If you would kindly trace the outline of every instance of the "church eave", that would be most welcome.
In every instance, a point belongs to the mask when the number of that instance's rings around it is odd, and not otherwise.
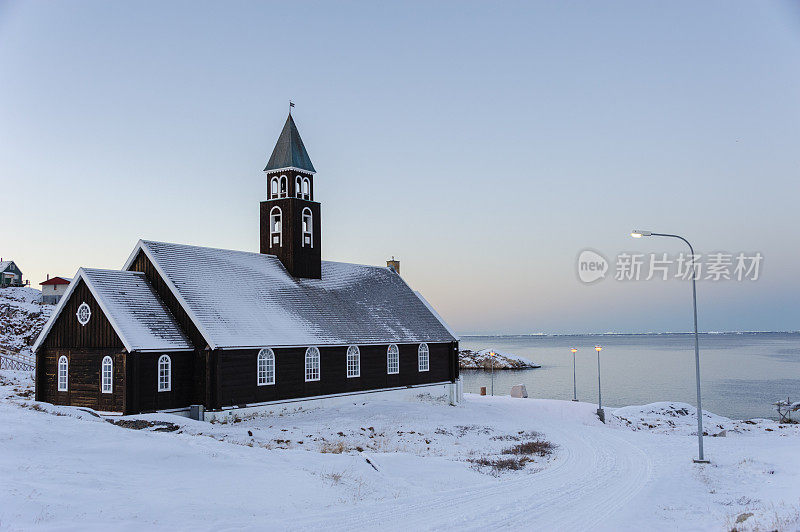
[[[316,171],[298,167],[292,166],[285,167],[277,168],[272,169],[267,166],[263,171],[269,174],[274,173],[278,173],[286,171],[292,172],[292,171],[305,173],[313,175],[316,174]]]

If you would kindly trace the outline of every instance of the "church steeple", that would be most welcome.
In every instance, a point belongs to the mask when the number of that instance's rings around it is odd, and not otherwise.
[[[301,138],[291,114],[289,114],[270,158],[264,170],[266,172],[283,169],[296,169],[314,174],[315,170]]]
[[[313,182],[315,171],[293,119],[289,114],[265,170],[267,180],[267,200],[261,202],[260,253],[277,255],[291,276],[321,279],[320,224],[320,204],[314,201]]]

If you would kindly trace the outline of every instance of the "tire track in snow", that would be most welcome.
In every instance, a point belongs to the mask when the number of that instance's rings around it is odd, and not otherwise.
[[[558,457],[545,470],[520,478],[492,482],[369,505],[317,514],[313,518],[296,520],[291,527],[334,530],[348,530],[369,528],[392,529],[439,530],[457,527],[467,530],[490,527],[502,529],[521,526],[542,529],[574,530],[608,528],[603,522],[630,501],[650,479],[651,461],[644,452],[607,427],[574,427],[572,431],[551,426],[544,431],[549,439],[559,445]]]

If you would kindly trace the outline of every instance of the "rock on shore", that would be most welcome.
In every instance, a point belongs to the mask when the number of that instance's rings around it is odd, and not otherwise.
[[[492,358],[489,354],[492,350],[486,349],[475,351],[467,349],[462,349],[459,353],[459,366],[463,369],[490,369],[492,365]],[[499,352],[495,351],[494,364],[494,369],[522,369],[539,368],[542,367],[525,358],[514,354]]]

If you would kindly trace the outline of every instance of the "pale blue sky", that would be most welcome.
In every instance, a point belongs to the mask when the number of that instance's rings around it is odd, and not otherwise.
[[[262,170],[284,121],[289,97],[296,101],[295,119],[317,170],[316,197],[322,202],[323,258],[381,265],[391,254],[401,258],[403,274],[461,332],[618,332],[690,330],[690,291],[686,282],[580,283],[575,274],[575,257],[586,247],[613,256],[622,251],[682,251],[677,242],[629,239],[633,227],[686,234],[700,251],[761,252],[765,257],[760,281],[699,284],[701,330],[800,330],[798,223],[800,147],[800,8],[789,2],[430,2],[402,4],[281,2],[0,2],[0,169],[4,226],[0,256],[14,259],[35,284],[49,274],[72,275],[79,266],[120,268],[138,237],[258,251],[258,204],[266,190]]]

